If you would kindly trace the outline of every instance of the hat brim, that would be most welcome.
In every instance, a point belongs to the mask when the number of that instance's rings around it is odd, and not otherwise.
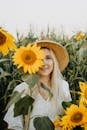
[[[69,62],[69,56],[67,51],[65,47],[58,43],[53,41],[41,40],[43,41],[38,41],[36,42],[37,46],[44,47],[48,47],[46,48],[52,49],[55,54],[56,57],[59,64],[60,71],[63,71],[67,66]]]

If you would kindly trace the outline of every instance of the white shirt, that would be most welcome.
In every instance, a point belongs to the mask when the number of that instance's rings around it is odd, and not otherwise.
[[[29,130],[35,130],[35,129],[33,125],[33,119],[37,116],[48,116],[51,120],[52,122],[56,114],[57,116],[58,112],[60,114],[62,114],[63,110],[63,108],[61,104],[62,100],[60,100],[59,99],[58,104],[60,104],[58,110],[55,103],[53,106],[51,100],[47,99],[49,100],[45,100],[39,93],[35,99],[33,106],[33,109],[31,115],[32,118],[31,118],[29,126]],[[23,130],[23,121],[22,116],[14,117],[14,111],[13,113],[14,105],[12,105],[7,112],[4,118],[4,119],[9,125],[8,129],[9,128],[16,130]],[[62,91],[64,91],[65,101],[71,101],[71,95],[70,95],[68,83],[65,81],[63,81],[62,86]],[[22,96],[26,95],[26,93],[28,90],[28,85],[24,82],[22,83],[15,88],[14,91],[22,92],[24,89],[24,94]]]

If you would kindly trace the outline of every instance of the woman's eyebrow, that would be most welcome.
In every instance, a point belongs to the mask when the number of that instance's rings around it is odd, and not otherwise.
[[[45,56],[48,58],[52,58],[52,56],[48,54]]]

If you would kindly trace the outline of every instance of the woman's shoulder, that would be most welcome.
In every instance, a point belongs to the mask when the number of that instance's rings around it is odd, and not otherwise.
[[[64,93],[64,100],[67,101],[71,101],[71,97],[69,89],[69,85],[67,81],[63,80],[62,85],[62,90]]]
[[[67,81],[65,80],[62,81],[62,86],[66,88],[69,88],[69,85]]]
[[[21,92],[26,90],[27,92],[28,88],[28,84],[24,82],[22,82],[22,83],[16,86],[14,90],[15,91]]]

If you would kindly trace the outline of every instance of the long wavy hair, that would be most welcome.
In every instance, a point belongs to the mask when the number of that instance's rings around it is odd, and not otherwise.
[[[54,52],[50,49],[49,48],[51,56],[53,60],[54,65],[53,70],[51,74],[51,80],[50,78],[51,86],[51,91],[53,95],[52,99],[51,100],[52,105],[56,104],[54,105],[56,105],[56,110],[57,108],[58,113],[63,114],[64,111],[62,105],[62,101],[64,100],[65,96],[65,91],[64,93],[63,89],[64,85],[63,87],[62,82],[64,82],[64,79],[61,72],[60,73],[59,64],[57,60]],[[33,97],[35,98],[38,93],[37,85],[35,85],[33,92]]]
[[[53,96],[52,100],[52,104],[54,104],[55,103],[57,110],[59,114],[63,114],[64,111],[62,105],[62,101],[64,100],[65,96],[65,92],[63,90],[64,85],[63,87],[62,84],[64,81],[64,79],[62,73],[61,73],[59,68],[59,64],[53,51],[51,49],[50,51],[53,61],[54,65],[53,71],[51,77],[51,84]]]

